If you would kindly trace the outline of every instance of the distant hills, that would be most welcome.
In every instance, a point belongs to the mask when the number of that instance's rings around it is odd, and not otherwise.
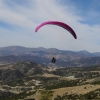
[[[47,49],[42,47],[36,48],[29,48],[18,46],[7,46],[9,47],[4,47],[0,48],[0,64],[3,64],[15,62],[35,62],[39,64],[44,64],[48,66],[52,66],[65,67],[78,67],[92,65],[100,65],[100,52],[91,53],[87,51],[83,50],[84,51],[77,51],[79,52],[64,50],[59,50],[55,48],[51,48]],[[57,61],[55,65],[51,64],[51,60],[53,56],[57,59]]]

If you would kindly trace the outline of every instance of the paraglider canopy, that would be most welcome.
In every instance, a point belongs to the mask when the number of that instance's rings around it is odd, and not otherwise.
[[[65,29],[71,33],[76,40],[77,38],[76,33],[74,31],[70,26],[62,22],[56,21],[46,21],[48,22],[44,22],[40,24],[40,25],[36,27],[35,32],[36,32],[43,26],[48,24],[55,25],[59,26]]]

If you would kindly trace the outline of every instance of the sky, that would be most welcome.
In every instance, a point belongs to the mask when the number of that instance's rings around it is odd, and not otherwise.
[[[13,46],[21,46],[33,48],[34,47],[56,48],[62,50],[66,50],[77,51],[86,50],[90,52],[100,52],[100,0],[0,0],[0,47]],[[71,27],[75,32],[77,36],[77,39],[74,39],[72,35],[67,31],[61,27],[54,25],[46,25],[41,28],[40,28],[38,32],[35,32],[35,28],[43,22],[47,22],[45,21],[60,21],[65,23]]]

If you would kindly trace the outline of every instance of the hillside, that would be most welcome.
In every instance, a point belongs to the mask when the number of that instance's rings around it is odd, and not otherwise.
[[[39,64],[32,62],[20,62],[18,63],[13,63],[5,65],[0,65],[0,99],[7,100],[26,100],[30,100],[29,98],[33,99],[34,100],[47,100],[48,97],[48,100],[65,100],[62,98],[66,98],[66,97],[72,100],[71,98],[90,98],[91,94],[95,95],[97,96],[95,97],[92,98],[99,98],[97,95],[99,93],[94,91],[100,91],[100,65],[96,66],[92,66],[76,67],[59,68],[53,67],[49,67]],[[42,98],[47,98],[45,99]],[[72,94],[74,95],[71,95]]]

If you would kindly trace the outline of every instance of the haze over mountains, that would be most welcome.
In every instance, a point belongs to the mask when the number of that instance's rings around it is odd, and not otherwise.
[[[55,48],[51,48],[47,49],[42,47],[36,48],[29,48],[18,46],[9,46],[7,47],[1,47],[0,50],[0,63],[2,64],[6,63],[19,62],[27,62],[27,61],[31,62],[35,62],[40,64],[44,64],[48,66],[52,63],[51,62],[52,57],[54,57],[58,60],[57,61],[55,65],[59,66],[60,67],[78,67],[92,65],[99,65],[100,63],[100,52],[91,53],[87,51],[83,50],[84,51],[77,51],[79,52],[64,50],[59,50]]]

